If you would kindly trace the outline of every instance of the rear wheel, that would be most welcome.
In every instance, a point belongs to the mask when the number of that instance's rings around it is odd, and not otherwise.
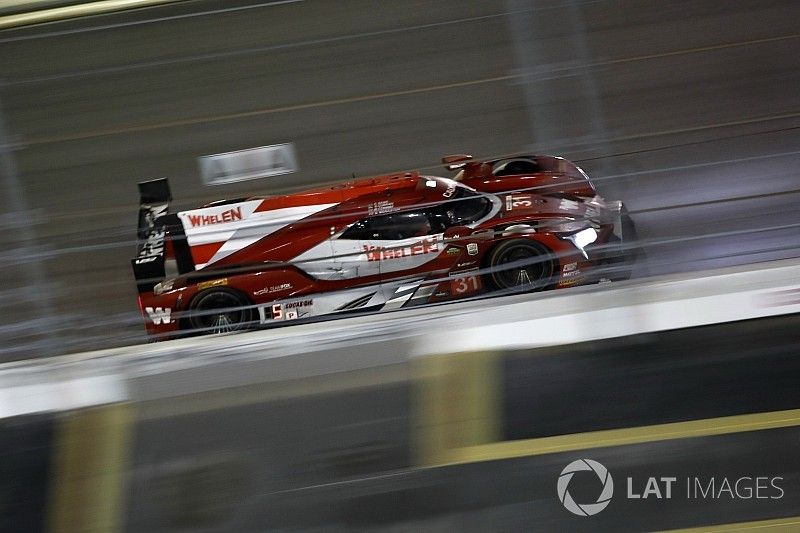
[[[555,268],[554,258],[550,251],[541,244],[523,239],[512,239],[501,243],[492,250],[488,258],[489,274],[487,274],[488,282],[497,289],[502,289],[526,292],[543,290],[552,286],[552,280]]]
[[[243,294],[230,289],[213,289],[201,293],[197,295],[190,306],[190,315],[189,319],[192,329],[197,330],[202,333],[221,333],[241,330],[248,328],[252,320],[252,313],[251,304]]]

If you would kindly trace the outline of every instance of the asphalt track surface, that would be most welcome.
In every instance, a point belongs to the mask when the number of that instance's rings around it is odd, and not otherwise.
[[[623,199],[634,215],[653,275],[795,256],[799,248],[800,62],[799,3],[789,0],[577,2],[577,11],[561,0],[477,2],[364,1],[218,2],[195,0],[174,5],[0,32],[0,94],[28,212],[4,194],[2,274],[4,278],[4,358],[38,354],[34,348],[13,348],[35,338],[14,326],[40,314],[32,303],[30,257],[46,259],[44,299],[58,321],[58,352],[144,340],[130,270],[137,205],[136,182],[146,178],[169,176],[178,209],[241,193],[267,193],[295,189],[307,184],[413,168],[445,173],[436,163],[443,154],[466,151],[482,157],[529,151],[557,153],[580,162],[606,197]],[[197,156],[281,142],[295,142],[301,171],[297,174],[217,188],[205,188],[198,179]],[[36,247],[20,252],[18,223],[33,227]]]

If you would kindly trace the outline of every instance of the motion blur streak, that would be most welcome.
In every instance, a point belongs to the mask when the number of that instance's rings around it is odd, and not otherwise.
[[[0,16],[0,29],[8,29],[69,19],[126,10],[155,6],[181,0],[97,0],[86,2],[82,2],[75,4],[58,6],[54,7],[30,5],[29,10],[22,12],[4,16]]]
[[[790,518],[732,523],[726,523],[709,526],[705,526],[701,528],[691,528],[670,530],[662,533],[719,533],[745,531],[785,531],[790,532],[800,526],[800,517],[792,517]]]
[[[166,128],[207,123],[293,111],[360,102],[458,88],[510,80],[518,77],[517,74],[484,79],[459,82],[443,85],[416,88],[386,93],[358,96],[335,100],[292,105],[280,108],[265,108],[218,116],[208,116],[154,124],[132,125],[114,129],[86,132],[58,137],[34,138],[26,142],[26,145],[37,145],[71,141],[124,133],[147,131]],[[732,122],[708,124],[675,130],[649,132],[608,139],[612,141],[632,140],[712,129],[766,122],[800,117],[800,112],[771,116],[750,118]],[[435,168],[431,165],[423,168]]]
[[[463,81],[443,85],[423,87],[377,94],[366,95],[327,101],[293,105],[279,108],[258,109],[225,115],[202,117],[169,122],[146,125],[136,125],[128,126],[117,129],[80,133],[69,136],[35,139],[28,142],[29,145],[45,144],[85,139],[131,132],[136,132],[221,121],[279,113],[361,102],[380,99],[424,93],[498,82],[513,79],[515,75],[510,75],[484,79]]]
[[[6,38],[0,39],[0,44],[5,43],[47,38],[82,33],[122,28],[132,26],[214,15],[218,15],[261,8],[306,1],[307,0],[275,0],[270,2],[203,11],[195,13],[188,13],[158,18],[125,22],[96,26],[90,26],[68,30],[48,32],[31,35]],[[515,14],[506,12],[468,19],[470,20],[482,20]],[[525,11],[543,11],[562,8],[564,4],[534,8]],[[606,1],[608,0],[583,0],[580,4],[586,4]],[[429,28],[437,26],[441,23],[431,23],[421,27]],[[465,20],[456,20],[442,23],[446,24],[463,22]],[[376,35],[382,33],[390,33],[399,30],[389,30],[385,32],[375,32]]]

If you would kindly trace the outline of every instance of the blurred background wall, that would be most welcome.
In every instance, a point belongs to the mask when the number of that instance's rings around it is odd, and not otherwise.
[[[800,501],[800,465],[795,451],[800,434],[800,394],[795,384],[800,365],[794,351],[799,316],[795,315],[545,347],[446,353],[447,338],[433,328],[426,335],[407,326],[325,344],[325,335],[297,326],[311,343],[301,346],[248,342],[245,334],[204,343],[176,341],[169,352],[158,346],[125,350],[95,359],[61,358],[45,363],[0,369],[0,532],[86,532],[437,531],[648,531],[695,527],[719,532],[710,525],[757,521],[758,530],[792,531]],[[598,461],[611,471],[615,486],[609,507],[592,517],[572,515],[559,501],[557,482],[564,466],[583,457]],[[591,472],[577,474],[570,492],[579,503],[595,502],[601,485]],[[629,498],[629,492],[641,495],[648,477],[676,477],[672,497]],[[757,477],[776,480],[759,498],[745,496]],[[697,478],[711,496],[693,497],[685,482]],[[744,477],[735,496],[719,492],[723,478],[731,484]],[[440,351],[423,353],[420,340]],[[715,478],[714,491],[705,488]]]

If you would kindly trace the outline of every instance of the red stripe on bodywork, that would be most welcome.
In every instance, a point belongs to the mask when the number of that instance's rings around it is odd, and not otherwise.
[[[255,212],[259,212],[292,207],[309,206],[319,204],[339,203],[375,192],[383,192],[392,189],[408,189],[413,190],[416,186],[420,177],[417,172],[413,172],[368,178],[339,184],[284,196],[265,198]]]
[[[221,247],[223,246],[224,242],[216,242],[218,243],[213,243],[191,246],[191,252],[193,260],[196,265],[208,263],[208,262]]]

